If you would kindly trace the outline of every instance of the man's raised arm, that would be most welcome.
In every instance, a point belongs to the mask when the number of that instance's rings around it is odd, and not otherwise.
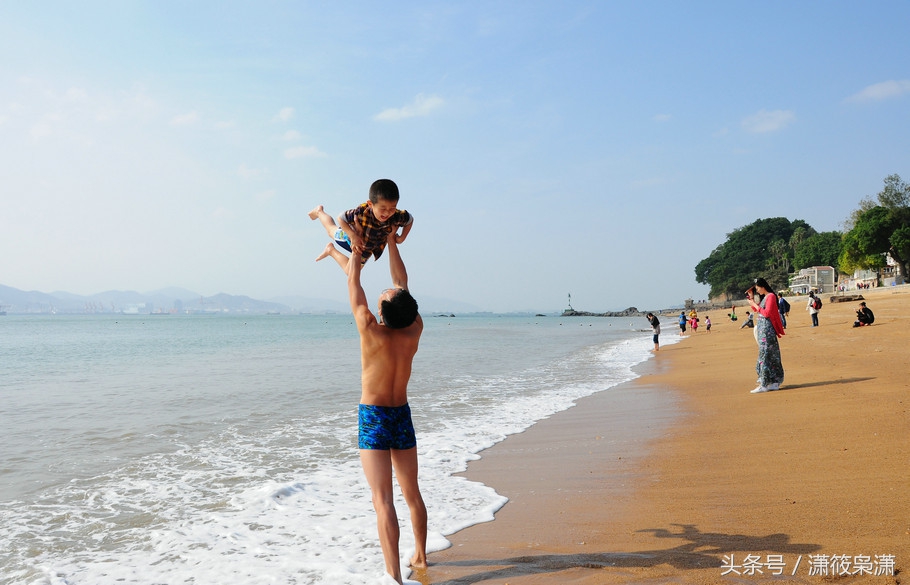
[[[350,305],[356,321],[359,317],[359,314],[365,310],[369,314],[369,309],[365,294],[361,282],[362,263],[359,254],[352,254],[348,259],[348,263],[346,268]]]
[[[387,247],[389,254],[389,262],[391,278],[393,287],[400,288],[407,290],[408,286],[408,278],[405,266],[401,258],[394,231],[388,239]]]

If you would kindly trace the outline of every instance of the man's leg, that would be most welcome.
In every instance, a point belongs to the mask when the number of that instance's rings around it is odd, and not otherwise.
[[[384,450],[360,449],[360,457],[363,470],[371,490],[373,506],[377,514],[377,527],[387,573],[400,583],[402,582],[399,553],[399,528],[397,514],[394,506],[392,482],[392,460],[390,451]]]
[[[416,447],[406,450],[392,450],[391,455],[396,477],[405,500],[409,508],[415,543],[415,552],[409,563],[413,568],[423,568],[427,566],[426,548],[427,536],[427,511],[418,486],[418,466],[417,449]]]
[[[312,221],[318,219],[320,220],[330,239],[334,239],[335,232],[338,226],[335,222],[333,217],[325,212],[323,206],[319,205],[307,214]]]

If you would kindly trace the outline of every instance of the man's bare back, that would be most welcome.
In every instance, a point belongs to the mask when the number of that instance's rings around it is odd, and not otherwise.
[[[403,329],[391,329],[377,322],[371,315],[364,319],[362,329],[358,318],[358,327],[360,331],[362,368],[362,391],[360,403],[381,406],[402,406],[408,402],[407,388],[411,373],[413,359],[417,351],[419,339],[423,329],[423,322],[419,315],[413,324]]]

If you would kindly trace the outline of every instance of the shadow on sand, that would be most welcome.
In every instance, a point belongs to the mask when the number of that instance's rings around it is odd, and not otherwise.
[[[873,377],[857,377],[855,378],[850,378],[834,380],[795,384],[784,384],[779,391],[807,388],[818,387],[841,384],[848,384],[869,381],[877,379]]]
[[[431,565],[427,577],[432,577],[433,567],[446,567],[479,568],[478,572],[442,581],[423,581],[435,585],[464,585],[477,583],[492,579],[501,579],[560,572],[569,569],[585,568],[589,569],[647,567],[667,564],[681,570],[692,569],[719,568],[723,565],[722,556],[730,553],[741,552],[748,554],[771,553],[797,555],[806,555],[820,550],[822,545],[791,543],[788,534],[772,534],[764,536],[701,532],[695,525],[685,525],[673,524],[675,531],[664,529],[644,529],[639,532],[648,532],[657,538],[681,539],[687,541],[675,547],[630,553],[592,553],[557,555],[530,555],[500,559],[491,559],[444,562]]]

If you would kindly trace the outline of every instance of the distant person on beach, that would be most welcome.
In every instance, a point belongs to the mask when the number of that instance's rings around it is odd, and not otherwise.
[[[371,311],[361,283],[362,263],[353,255],[349,258],[333,247],[329,253],[340,265],[345,259],[350,303],[360,337],[362,391],[360,400],[358,444],[362,467],[371,490],[386,571],[395,582],[402,583],[399,549],[399,525],[393,498],[393,471],[409,509],[416,550],[410,561],[410,567],[426,568],[427,511],[418,486],[418,461],[415,436],[407,394],[407,388],[423,327],[417,304],[408,291],[408,277],[398,249],[395,234],[388,234],[389,259],[392,287],[383,291],[379,297],[378,321]]]
[[[659,344],[660,324],[658,318],[652,313],[648,313],[647,318],[652,328],[654,348],[654,352],[659,351]]]
[[[784,379],[784,370],[782,366],[780,348],[778,339],[785,334],[781,319],[776,296],[765,279],[759,277],[754,280],[754,285],[745,293],[751,308],[758,315],[755,330],[759,347],[756,369],[759,385],[750,393],[762,393],[779,389],[780,385]],[[756,294],[759,300],[756,302]]]
[[[734,322],[738,320],[738,318],[735,312],[735,305],[733,305],[731,311],[732,312],[728,314],[729,319]]]
[[[778,296],[778,306],[782,323],[785,330],[787,327],[787,322],[786,318],[788,315],[791,307],[788,301],[784,297],[782,291]]]
[[[711,330],[711,323],[710,318],[707,314],[705,317],[705,321],[706,331],[708,334]]]
[[[696,333],[698,328],[699,319],[697,313],[694,309],[689,312],[689,325],[693,333]]]
[[[745,328],[747,327],[752,328],[754,327],[753,314],[747,311],[746,314],[746,319],[740,328]]]
[[[361,262],[365,263],[371,255],[378,260],[386,246],[390,234],[394,234],[397,245],[404,242],[413,224],[413,216],[406,211],[397,209],[400,195],[397,185],[389,179],[379,179],[372,184],[369,191],[369,200],[355,208],[347,210],[338,216],[337,222],[319,205],[308,214],[311,220],[320,220],[332,242],[347,251],[361,256]],[[316,258],[318,262],[331,254],[329,246]],[[397,234],[400,226],[401,233]]]
[[[852,327],[859,327],[873,324],[875,318],[873,312],[867,308],[866,303],[863,301],[860,306],[856,311],[857,318]]]
[[[807,309],[810,314],[812,322],[812,327],[816,327],[819,325],[818,318],[818,313],[821,307],[821,303],[819,298],[815,294],[812,290],[809,293],[809,299],[807,305]]]
[[[678,320],[680,331],[680,335],[684,335],[686,331],[687,319],[684,312],[681,312]]]

